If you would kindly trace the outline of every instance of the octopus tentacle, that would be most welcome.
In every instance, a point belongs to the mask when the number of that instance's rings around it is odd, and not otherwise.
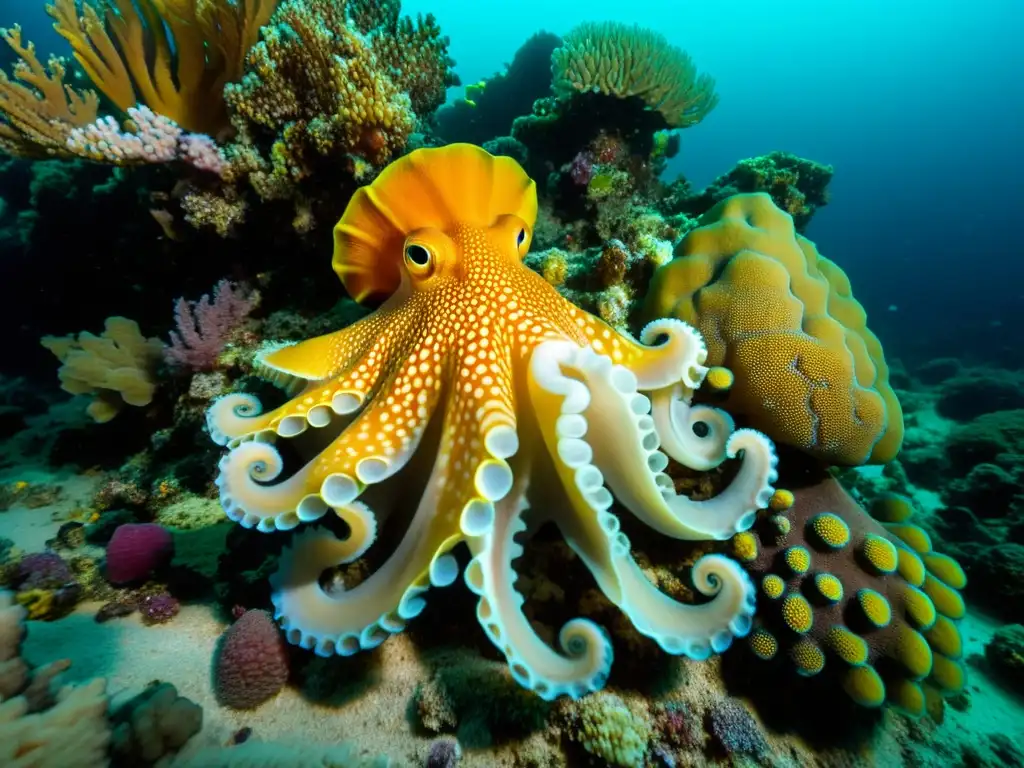
[[[649,391],[680,383],[691,391],[699,387],[708,370],[704,365],[707,353],[703,340],[698,332],[685,322],[672,318],[659,319],[648,324],[641,332],[639,342],[621,334],[595,317],[587,316],[584,331],[588,337],[588,345],[596,352],[607,355],[615,362],[629,368],[636,376],[639,390]]]
[[[646,524],[665,535],[687,540],[726,539],[752,525],[758,509],[766,506],[772,494],[776,460],[770,441],[747,429],[732,433],[726,444],[726,455],[733,458],[743,449],[743,463],[737,476],[723,492],[709,500],[697,502],[675,493],[672,482],[663,472],[669,460],[659,449],[659,437],[649,411],[651,402],[636,390],[636,378],[630,371],[588,348],[578,348],[567,354],[562,350],[561,365],[579,377],[575,382],[587,390],[589,403],[574,414],[581,421],[574,434],[560,437],[557,446],[560,458],[591,464],[601,470],[604,481],[621,503]],[[543,386],[564,389],[566,376],[559,370],[545,366],[545,356],[536,353],[534,372]],[[569,402],[567,406],[573,413],[576,404]]]
[[[329,595],[318,583],[319,574],[342,561],[345,544],[322,530],[298,534],[291,548],[282,557],[280,570],[274,581],[274,604],[289,641],[325,655],[349,655],[361,649],[373,648],[421,612],[425,605],[423,595],[430,586],[448,586],[458,575],[458,564],[449,551],[467,535],[484,529],[493,518],[493,504],[507,494],[512,484],[511,471],[504,459],[516,451],[517,443],[511,411],[501,396],[479,403],[474,393],[452,394],[435,462],[423,496],[398,547],[377,572],[351,590]]]
[[[349,416],[357,411],[376,393],[393,368],[392,359],[401,357],[405,350],[396,347],[393,334],[371,335],[381,324],[367,318],[348,328],[302,342],[275,347],[257,358],[255,367],[289,384],[300,383],[301,391],[286,403],[265,413],[258,399],[249,394],[233,393],[217,399],[207,412],[207,428],[216,444],[233,446],[247,437],[269,431],[286,438],[295,437],[310,427],[324,427],[331,423],[335,416]]]
[[[386,396],[380,394],[324,451],[286,480],[275,484],[283,469],[283,461],[276,447],[266,442],[247,442],[237,445],[221,461],[217,480],[222,504],[229,517],[247,527],[257,527],[260,531],[286,530],[318,518],[330,507],[339,510],[355,502],[367,485],[383,481],[401,469],[412,456],[438,403],[441,384],[438,378],[429,376],[418,390],[408,387],[408,370],[394,378]]]
[[[422,597],[432,583],[437,586],[449,585],[457,576],[452,559],[439,560],[438,552],[447,552],[458,540],[458,530],[443,518],[434,515],[438,491],[433,482],[420,502],[409,528],[396,550],[376,572],[351,590],[328,593],[319,583],[320,573],[329,568],[348,561],[361,554],[360,542],[340,541],[324,529],[309,529],[296,535],[291,546],[283,551],[277,573],[271,579],[275,617],[280,620],[288,641],[324,656],[339,655],[346,656],[375,647],[390,635],[403,630],[407,622],[421,613],[426,604]]]
[[[241,442],[266,433],[288,438],[297,436],[310,427],[324,427],[333,422],[336,416],[349,417],[358,411],[367,400],[367,392],[345,377],[325,385],[319,382],[309,383],[299,395],[281,406],[264,413],[259,398],[247,393],[233,393],[217,398],[208,409],[206,417],[207,429],[215,443],[233,448]]]
[[[735,429],[735,423],[729,414],[720,409],[702,405],[690,406],[691,392],[679,384],[651,391],[651,416],[660,441],[660,449],[671,458],[694,470],[705,471],[715,468],[729,457],[727,447],[729,439]],[[699,424],[702,434],[698,434]]]
[[[570,502],[570,509],[555,518],[567,541],[591,570],[605,594],[625,612],[639,631],[655,640],[667,652],[699,659],[727,648],[733,637],[747,634],[755,606],[756,590],[738,563],[717,555],[704,556],[693,566],[694,587],[711,601],[698,605],[681,604],[658,591],[644,576],[632,558],[628,538],[620,531],[618,519],[609,510],[613,499],[601,470],[592,462],[593,450],[582,438],[590,427],[584,412],[606,392],[594,393],[584,382],[561,375],[559,365],[579,366],[580,349],[567,342],[548,342],[536,348],[530,370],[530,398],[537,411],[540,428]],[[595,359],[592,351],[588,349],[581,357]],[[612,364],[594,364],[611,372]]]
[[[523,552],[523,546],[514,539],[528,527],[521,517],[527,506],[523,497],[525,482],[519,481],[512,494],[493,507],[492,520],[484,532],[470,543],[475,555],[465,572],[465,580],[470,589],[480,597],[477,612],[478,620],[495,646],[505,654],[513,677],[522,685],[548,701],[563,695],[577,698],[603,687],[613,661],[613,653],[609,638],[600,627],[588,620],[580,618],[567,622],[559,634],[559,645],[563,653],[556,652],[539,637],[522,611],[523,598],[515,588],[516,575],[511,565]]]

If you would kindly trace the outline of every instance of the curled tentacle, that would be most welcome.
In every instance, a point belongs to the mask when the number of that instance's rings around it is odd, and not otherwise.
[[[371,408],[364,411],[315,459],[282,482],[274,483],[283,470],[283,460],[274,445],[262,442],[239,443],[222,459],[217,480],[223,506],[231,519],[266,532],[276,529],[286,530],[320,517],[328,507],[339,510],[353,503],[368,485],[381,482],[397,473],[413,455],[438,401],[440,384],[415,392],[404,391],[402,378],[398,376],[388,397],[378,397]]]
[[[477,612],[478,620],[493,643],[506,655],[513,677],[522,685],[548,701],[564,695],[576,698],[603,687],[613,659],[610,641],[600,627],[586,619],[576,619],[564,625],[559,635],[559,645],[563,652],[556,652],[540,639],[522,612],[523,598],[515,588],[516,576],[511,563],[522,554],[523,547],[513,539],[527,529],[521,516],[526,506],[521,496],[525,482],[520,480],[513,492],[504,501],[490,506],[489,525],[472,527],[476,538],[470,542],[475,554],[465,573],[466,584],[480,597]]]
[[[279,483],[274,483],[283,470],[284,462],[276,447],[269,443],[254,441],[239,444],[221,459],[216,484],[220,490],[220,502],[229,518],[248,528],[256,527],[263,532],[292,529],[303,522],[319,518],[328,507],[316,492],[316,484],[311,480],[312,468],[308,465],[294,475]]]
[[[403,357],[405,345],[397,344],[398,334],[382,332],[386,325],[386,317],[370,316],[344,329],[295,344],[282,344],[266,348],[255,358],[254,367],[264,377],[280,385],[294,396],[280,407],[264,413],[258,399],[249,394],[233,393],[216,400],[207,412],[207,428],[216,443],[233,447],[244,438],[266,431],[272,431],[284,438],[296,437],[310,427],[323,428],[340,416],[352,416],[379,388],[393,368],[392,361]]]
[[[337,417],[350,417],[360,409],[367,396],[343,380],[327,384],[311,383],[296,397],[277,408],[264,413],[259,399],[248,393],[232,393],[216,399],[207,411],[206,424],[212,439],[219,445],[234,447],[247,438],[254,438],[264,433],[272,433],[285,438],[295,437],[305,431],[309,426],[321,428],[333,423]]]
[[[421,613],[425,605],[422,597],[432,582],[439,586],[451,583],[457,575],[454,560],[446,553],[457,541],[450,527],[432,515],[435,495],[428,491],[420,503],[409,529],[396,550],[379,569],[366,580],[350,590],[328,593],[319,583],[322,571],[360,556],[367,543],[367,535],[354,539],[356,527],[348,540],[341,541],[323,529],[312,529],[296,534],[291,546],[282,553],[278,571],[272,578],[275,615],[281,622],[289,642],[314,651],[320,656],[351,655],[359,651],[374,648],[390,635],[402,631],[407,622]],[[370,532],[372,518],[364,508],[350,506],[351,520],[362,526],[361,531]]]
[[[279,573],[275,578],[274,602],[289,640],[324,655],[337,654],[347,655],[379,645],[387,635],[403,630],[406,622],[420,613],[425,604],[422,596],[430,585],[447,587],[459,573],[455,558],[448,552],[465,536],[485,529],[493,519],[493,503],[504,497],[512,486],[512,474],[504,459],[517,451],[518,442],[510,412],[500,396],[482,403],[472,396],[455,397],[446,414],[434,467],[412,520],[398,547],[379,570],[352,590],[328,595],[317,581],[322,571],[340,562],[343,543],[329,543],[333,537],[320,531],[298,535],[292,548],[282,559]]]
[[[569,499],[569,509],[555,518],[566,539],[591,570],[605,594],[625,612],[638,630],[654,639],[666,652],[700,658],[727,648],[733,637],[747,634],[754,609],[755,589],[739,565],[721,556],[706,556],[694,567],[694,582],[699,592],[713,599],[697,606],[678,603],[660,592],[644,577],[630,554],[630,543],[620,529],[618,519],[608,510],[613,502],[600,468],[590,461],[596,454],[595,444],[622,443],[627,438],[606,434],[591,443],[582,441],[592,422],[607,418],[610,424],[621,423],[621,410],[608,414],[613,403],[614,379],[623,384],[628,373],[616,373],[611,361],[565,342],[549,342],[536,348],[530,369],[530,396],[543,437]],[[646,519],[681,528],[664,505],[657,515],[646,514]],[[559,371],[560,364],[589,374],[584,381],[570,380]],[[614,455],[625,458],[631,455],[632,442]],[[635,397],[620,398],[619,407],[635,402]],[[598,417],[589,419],[591,403]],[[644,474],[653,478],[650,469],[644,468]],[[736,518],[734,510],[723,511]]]
[[[743,449],[743,464],[736,478],[720,495],[698,503],[675,493],[671,480],[663,472],[669,460],[658,449],[659,443],[654,421],[648,414],[651,402],[636,390],[636,380],[630,371],[588,348],[574,348],[564,343],[557,348],[544,345],[535,352],[530,371],[539,387],[550,394],[573,393],[573,398],[564,400],[560,416],[573,416],[568,428],[564,422],[555,425],[558,456],[571,467],[594,466],[602,472],[602,477],[616,498],[642,521],[665,535],[688,540],[718,539],[723,540],[752,525],[758,509],[766,506],[772,493],[776,459],[770,441],[747,429],[733,433],[726,444],[726,455],[733,458]],[[564,367],[580,378],[571,380],[558,366]]]
[[[651,414],[660,442],[660,449],[674,460],[694,470],[705,471],[715,468],[728,458],[727,443],[736,426],[730,415],[719,409],[704,405],[693,406],[689,404],[690,395],[680,384],[656,390],[651,393]]]

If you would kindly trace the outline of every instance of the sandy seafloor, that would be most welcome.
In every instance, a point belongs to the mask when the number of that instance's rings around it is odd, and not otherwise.
[[[184,605],[179,615],[166,625],[144,626],[137,614],[99,624],[93,619],[100,603],[80,603],[72,614],[56,622],[30,622],[24,652],[34,666],[60,658],[70,658],[72,666],[63,679],[70,682],[105,677],[114,706],[131,697],[155,680],[171,682],[182,695],[203,706],[203,729],[177,756],[182,759],[207,747],[226,745],[240,728],[251,727],[254,740],[300,745],[351,742],[367,755],[387,755],[395,766],[423,766],[432,738],[415,732],[406,710],[416,685],[429,676],[421,652],[402,634],[394,636],[377,649],[370,673],[358,680],[358,690],[344,691],[328,705],[311,701],[291,686],[254,711],[234,711],[217,705],[209,676],[216,641],[227,625],[209,604]],[[989,734],[1004,734],[1024,745],[1024,699],[1006,688],[984,667],[984,647],[1000,623],[972,610],[963,624],[967,658],[980,654],[969,666],[970,707],[961,712],[947,706],[946,720],[930,742],[908,743],[905,725],[879,730],[867,748],[871,765],[948,767],[961,764],[958,743],[984,743]],[[87,502],[96,491],[97,478],[24,466],[0,472],[0,483],[24,480],[33,483],[59,484],[64,489],[58,504],[32,509],[16,505],[0,515],[0,533],[26,552],[42,551],[72,509]],[[464,751],[460,766],[517,765],[516,753],[549,757],[540,764],[561,765],[560,750],[540,731],[528,741]],[[768,733],[769,744],[777,753],[772,765],[805,766],[810,755],[794,736]],[[690,685],[700,685],[713,678],[712,661],[691,677]],[[474,618],[465,616],[467,631],[476,631]],[[894,716],[886,724],[906,722]],[[836,764],[834,755],[821,764]]]

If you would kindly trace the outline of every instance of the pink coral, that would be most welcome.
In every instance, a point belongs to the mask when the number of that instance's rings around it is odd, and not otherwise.
[[[202,134],[187,133],[171,119],[157,114],[144,105],[127,109],[135,132],[122,131],[114,118],[109,116],[99,118],[94,123],[71,130],[67,142],[68,148],[75,153],[100,161],[121,165],[139,163],[164,163],[181,160],[199,169],[220,175],[225,165],[224,158],[211,138]]]
[[[129,524],[120,525],[115,531],[107,547],[106,574],[109,581],[115,584],[123,584],[143,580],[154,570],[167,563],[173,555],[174,543],[170,532],[158,524],[147,523],[141,524]]]
[[[268,612],[261,610],[248,610],[223,634],[214,662],[214,686],[218,701],[227,706],[239,709],[255,708],[278,693],[287,681],[289,672],[285,643],[279,630]]]
[[[254,302],[237,286],[223,278],[214,288],[212,301],[205,293],[198,302],[189,302],[182,297],[175,303],[175,315],[177,330],[170,333],[171,345],[165,349],[165,359],[171,364],[195,370],[211,370],[227,343],[229,335],[242,323],[253,308]]]

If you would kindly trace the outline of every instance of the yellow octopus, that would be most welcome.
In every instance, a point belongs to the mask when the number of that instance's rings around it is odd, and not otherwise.
[[[335,230],[334,268],[352,297],[388,296],[379,309],[348,328],[303,342],[267,350],[258,361],[278,383],[302,388],[294,398],[266,414],[251,394],[230,394],[213,403],[207,418],[212,439],[231,448],[220,463],[220,500],[230,519],[268,533],[315,522],[331,511],[344,522],[347,536],[340,540],[323,525],[295,533],[272,580],[274,606],[290,642],[327,656],[374,648],[423,610],[426,590],[452,584],[460,569],[451,549],[465,541],[473,557],[463,578],[479,599],[477,617],[491,640],[505,654],[514,678],[546,699],[581,696],[604,685],[612,660],[611,643],[599,626],[579,617],[562,628],[557,651],[539,638],[524,615],[513,566],[529,533],[552,520],[606,594],[640,631],[669,652],[702,660],[750,630],[757,591],[736,561],[712,553],[693,566],[692,583],[706,599],[698,604],[681,604],[658,591],[638,568],[612,507],[614,502],[662,534],[681,540],[724,540],[750,527],[773,493],[776,459],[772,442],[755,430],[736,429],[725,412],[689,403],[706,375],[704,342],[694,328],[674,318],[650,322],[637,342],[576,307],[521,263],[530,245],[537,208],[535,185],[516,162],[468,144],[417,150],[387,167],[372,184],[357,191]],[[676,493],[665,470],[670,457],[700,471],[738,457],[739,473],[718,496],[699,503]],[[381,530],[399,542],[378,570],[353,588],[321,585],[322,573],[365,554]]]

